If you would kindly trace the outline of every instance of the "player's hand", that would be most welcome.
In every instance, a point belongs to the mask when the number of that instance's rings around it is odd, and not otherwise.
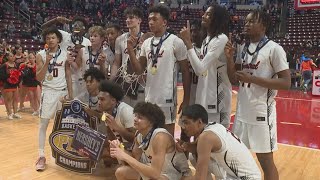
[[[106,118],[105,122],[106,126],[108,126],[111,130],[118,131],[119,127],[115,120],[113,116],[107,113],[106,114]]]
[[[116,147],[120,147],[121,143],[118,139],[114,139],[116,140],[109,141],[110,145],[110,147],[115,148]]]
[[[229,38],[229,40],[226,45],[224,49],[225,54],[227,59],[230,60],[230,59],[233,60],[234,53],[235,49],[232,44],[231,40]]]
[[[253,77],[249,72],[241,71],[237,71],[235,74],[236,79],[239,81],[246,83],[252,83],[252,79]]]
[[[71,22],[71,20],[65,17],[59,16],[57,17],[57,21],[63,24],[66,24]]]
[[[99,54],[98,59],[98,64],[100,65],[105,64],[106,60],[106,57],[105,52],[104,54],[103,52]]]
[[[111,157],[116,158],[121,161],[124,161],[126,157],[127,156],[128,156],[124,151],[123,149],[122,149],[113,142],[115,141],[109,141],[110,145],[110,155]]]
[[[127,45],[128,51],[130,49],[131,50],[135,48],[133,47],[137,44],[138,38],[133,36],[130,36],[127,40]]]
[[[188,19],[187,22],[187,26],[182,28],[180,32],[180,33],[179,37],[183,40],[185,44],[190,43],[191,43],[191,39],[190,24]]]
[[[180,139],[175,139],[177,140],[176,144],[176,148],[178,152],[185,152],[186,149],[183,147],[183,145],[185,142]]]
[[[46,62],[49,63],[51,59],[52,61],[53,57],[53,56],[49,54],[49,51],[47,51],[46,54]]]
[[[70,64],[76,61],[74,60],[76,59],[74,54],[71,50],[69,53],[68,51],[67,58],[67,62]]]

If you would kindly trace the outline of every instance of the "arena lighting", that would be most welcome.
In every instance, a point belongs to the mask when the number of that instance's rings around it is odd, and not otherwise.
[[[282,124],[293,125],[297,125],[301,126],[303,124],[298,123],[288,122],[279,122]]]
[[[163,5],[164,1],[165,0],[160,0],[160,4],[161,2]]]

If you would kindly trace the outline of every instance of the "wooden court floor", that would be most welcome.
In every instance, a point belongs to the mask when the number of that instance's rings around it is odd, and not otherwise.
[[[112,169],[104,169],[97,172],[93,175],[83,175],[72,172],[55,165],[54,160],[51,156],[51,151],[47,140],[46,146],[47,168],[44,172],[37,172],[34,168],[35,162],[38,156],[38,118],[31,116],[31,112],[22,112],[23,119],[19,120],[7,120],[4,105],[0,105],[0,180],[28,180],[32,179],[51,180],[67,180],[71,179],[82,180],[89,180],[93,179],[98,180],[115,180]],[[320,179],[320,151],[316,150],[279,144],[279,150],[275,154],[275,161],[280,175],[280,179],[285,180],[315,180]],[[51,121],[47,133],[47,138],[52,130],[53,121]],[[235,106],[236,98],[234,95],[232,104],[234,112]],[[179,89],[179,97],[182,97],[182,91]],[[182,102],[180,98],[178,102]]]

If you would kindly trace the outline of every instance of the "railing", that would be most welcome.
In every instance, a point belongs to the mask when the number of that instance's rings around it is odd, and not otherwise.
[[[21,17],[26,20],[27,20],[29,25],[30,27],[31,18],[30,13],[26,12],[21,10],[19,6],[18,11],[18,17],[20,21],[20,17]]]
[[[14,13],[14,2],[9,0],[4,0],[4,3],[11,8]]]

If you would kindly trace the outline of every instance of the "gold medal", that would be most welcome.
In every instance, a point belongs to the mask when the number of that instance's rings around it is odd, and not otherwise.
[[[206,77],[208,73],[208,70],[206,71],[201,75],[205,77]]]
[[[151,70],[151,74],[154,75],[157,73],[157,67],[152,67]]]
[[[107,113],[103,112],[101,119],[104,123],[106,120],[106,114]]]
[[[47,77],[48,82],[49,81],[53,80],[53,77],[50,73]]]

